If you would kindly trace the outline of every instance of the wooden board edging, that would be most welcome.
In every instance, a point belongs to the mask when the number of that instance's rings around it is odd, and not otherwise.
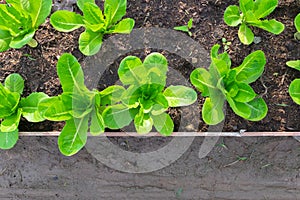
[[[208,136],[211,137],[216,137],[220,136],[225,137],[260,137],[258,136],[267,137],[279,137],[296,136],[300,136],[300,132],[251,132],[242,131],[238,132],[175,132],[170,136],[177,137],[204,137]],[[106,132],[102,134],[97,137],[105,137],[103,136],[110,137],[152,137],[154,136],[163,137],[163,136],[156,132],[152,132],[146,135],[139,135],[135,132]],[[54,136],[55,137],[59,136],[60,132],[56,132],[52,131],[54,132],[21,132],[20,131],[19,136],[43,136],[50,137]],[[88,134],[89,136],[93,136],[89,133]]]

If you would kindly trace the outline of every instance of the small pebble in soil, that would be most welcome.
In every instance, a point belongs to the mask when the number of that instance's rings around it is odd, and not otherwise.
[[[255,35],[254,39],[254,43],[257,44],[259,44],[262,40],[262,38],[258,36],[257,38]]]
[[[73,5],[75,5],[77,1],[78,0],[54,0],[52,9],[53,11],[62,10],[66,10],[73,11]]]
[[[198,60],[197,58],[192,58],[192,63],[195,64],[199,61]]]
[[[54,176],[53,179],[54,181],[55,179],[55,181],[59,179],[58,176]]]
[[[187,126],[184,128],[188,131],[195,131],[196,130],[193,124],[191,124]]]
[[[125,146],[123,147],[127,146],[127,143],[123,141],[123,142],[120,143],[120,146]]]

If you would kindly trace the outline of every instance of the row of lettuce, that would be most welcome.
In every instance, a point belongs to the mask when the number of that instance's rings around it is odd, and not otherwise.
[[[127,4],[127,0],[106,0],[104,4],[104,12],[96,5],[95,0],[78,0],[77,5],[83,14],[81,15],[71,11],[63,10],[57,11],[51,15],[50,22],[55,29],[62,32],[70,32],[82,27],[86,30],[79,36],[79,50],[85,55],[90,56],[96,54],[100,50],[102,43],[104,34],[127,34],[131,32],[135,24],[134,20],[130,18],[122,19],[126,12]],[[38,44],[34,37],[35,33],[41,24],[45,22],[46,19],[50,14],[52,6],[52,0],[6,0],[6,4],[0,4],[0,53],[14,47],[16,49],[22,48],[26,44],[32,47],[36,47]]]
[[[51,25],[57,30],[63,32],[70,32],[83,27],[85,31],[80,35],[78,43],[80,51],[85,55],[90,56],[96,54],[101,48],[104,34],[129,34],[132,30],[135,24],[134,19],[128,18],[123,19],[126,13],[127,5],[127,0],[105,0],[103,12],[96,4],[94,0],[78,0],[77,5],[82,14],[65,10],[59,10],[53,13],[50,18]],[[0,52],[6,51],[10,48],[18,49],[27,44],[35,48],[38,44],[34,37],[35,32],[50,14],[52,6],[52,0],[7,0],[5,4],[0,4]],[[238,36],[241,42],[246,45],[253,43],[255,37],[253,32],[250,27],[256,27],[277,35],[283,32],[285,28],[284,24],[274,19],[264,19],[268,16],[275,10],[278,5],[278,0],[239,0],[239,6],[235,5],[228,6],[224,13],[224,22],[229,26],[235,27],[239,25]],[[187,26],[176,27],[174,29],[188,32],[191,37],[192,33],[188,30],[193,27],[193,21],[191,18]],[[294,37],[300,39],[299,26],[300,16],[298,15],[295,20],[297,32]]]
[[[106,128],[113,129],[120,129],[128,125],[133,121],[137,134],[148,134],[154,128],[165,137],[172,134],[174,127],[173,121],[167,112],[170,107],[176,107],[189,106],[197,101],[197,93],[191,88],[180,85],[171,85],[166,88],[168,65],[167,59],[161,53],[150,53],[143,62],[138,57],[128,56],[121,61],[118,71],[118,75],[122,85],[112,85],[101,91],[95,89],[90,90],[85,86],[83,70],[75,57],[70,54],[64,54],[58,59],[57,72],[63,91],[59,96],[50,97],[41,92],[31,94],[27,97],[21,97],[24,87],[24,81],[19,74],[11,74],[6,79],[4,85],[0,84],[0,96],[2,103],[0,110],[2,122],[0,128],[0,148],[7,149],[13,147],[18,139],[18,126],[22,116],[30,122],[40,122],[45,120],[56,121],[67,121],[58,139],[58,144],[61,152],[65,155],[72,155],[76,153],[85,145],[88,132],[96,136],[104,132]],[[259,121],[266,116],[268,109],[264,100],[256,94],[249,84],[255,81],[262,75],[266,61],[263,51],[256,51],[247,56],[239,67],[231,68],[231,61],[229,56],[226,52],[219,54],[220,45],[215,45],[211,51],[211,64],[208,70],[203,68],[195,69],[190,76],[190,80],[206,99],[202,111],[202,118],[207,124],[214,125],[224,120],[223,106],[226,100],[237,115],[252,121]]]
[[[4,84],[0,84],[0,98],[2,103],[0,107],[0,148],[5,149],[13,148],[18,139],[18,127],[22,116],[30,122],[40,122],[45,120],[56,121],[65,121],[66,123],[58,139],[58,145],[61,152],[68,156],[76,154],[86,144],[88,131],[95,136],[104,132],[106,128],[119,130],[133,122],[138,134],[147,134],[154,128],[165,137],[171,135],[174,129],[174,124],[171,118],[167,113],[170,107],[176,107],[189,106],[197,101],[197,93],[191,88],[179,85],[166,86],[168,66],[168,60],[160,53],[151,53],[142,62],[139,57],[129,56],[121,61],[118,71],[118,75],[122,85],[113,85],[101,91],[95,89],[90,90],[85,86],[82,68],[74,56],[70,54],[64,54],[58,59],[57,72],[63,91],[59,96],[50,97],[43,92],[33,93],[26,97],[22,97],[25,82],[19,74],[11,74],[5,80]],[[202,110],[202,120],[209,125],[215,125],[223,121],[225,117],[223,110],[226,101],[238,116],[251,121],[259,121],[267,115],[268,109],[267,105],[261,96],[255,93],[250,84],[256,81],[263,73],[266,61],[263,51],[256,51],[247,56],[239,67],[231,67],[231,60],[227,52],[220,53],[220,45],[214,45],[211,50],[211,63],[208,69],[202,68],[195,69],[190,76],[190,81],[205,99]],[[126,12],[127,0],[105,0],[103,12],[96,4],[94,0],[78,0],[77,4],[83,15],[73,12],[60,10],[51,15],[50,22],[58,31],[69,32],[84,26],[85,30],[79,37],[79,48],[82,53],[88,56],[93,55],[100,51],[104,34],[122,33],[127,34],[131,32],[134,26],[134,20],[129,18],[122,19]],[[52,4],[52,0],[6,0],[6,4],[0,4],[0,51],[5,51],[11,48],[20,48],[27,44],[32,47],[38,46],[37,41],[33,39],[35,32],[50,14]],[[255,26],[276,34],[281,33],[284,28],[283,24],[275,20],[266,20],[262,19],[274,11],[278,4],[278,0],[239,0],[239,6],[229,6],[224,13],[224,21],[230,26],[240,26],[238,35],[242,43],[249,45],[253,42],[254,35],[249,26]],[[293,81],[289,89],[290,95],[296,103],[300,104],[300,78]],[[296,33],[294,38],[299,39],[300,29],[300,13],[295,19]],[[300,60],[287,62],[288,66],[300,70]]]

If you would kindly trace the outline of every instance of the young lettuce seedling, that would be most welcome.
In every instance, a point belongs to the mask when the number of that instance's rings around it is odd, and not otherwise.
[[[193,26],[193,18],[191,18],[188,22],[188,24],[187,25],[174,27],[174,30],[176,30],[188,33],[190,37],[191,35],[192,37],[192,32],[190,30]]]
[[[91,91],[85,86],[84,79],[84,75],[81,67],[75,57],[70,54],[64,54],[58,59],[57,70],[58,76],[62,86],[63,92],[61,95],[44,99],[40,102],[38,107],[44,118],[53,121],[67,121],[58,139],[58,146],[63,155],[70,156],[75,154],[82,148],[83,148],[87,140],[87,133],[89,129],[92,135],[98,135],[104,132],[105,127],[103,119],[100,113],[101,100],[101,96],[99,92],[95,90]]]
[[[300,12],[296,17],[294,21],[294,22],[296,29],[297,32],[294,34],[295,39],[300,40]]]
[[[52,5],[52,0],[25,0],[21,1],[15,0],[6,0],[6,4],[0,4],[0,52],[3,52],[11,48],[19,49],[20,48],[27,44],[32,47],[37,47],[37,40],[33,39],[35,32],[41,24],[45,22],[45,20],[50,13]]]
[[[119,77],[124,86],[127,86],[126,91],[123,92],[120,103],[109,106],[103,111],[103,116],[106,126],[111,129],[119,129],[130,124],[133,120],[137,133],[144,134],[151,132],[153,125],[159,133],[165,136],[171,135],[173,131],[174,127],[172,119],[166,112],[169,107],[175,107],[186,106],[194,103],[197,98],[197,94],[193,89],[183,86],[169,86],[165,90],[168,67],[168,63],[165,57],[158,53],[152,53],[145,58],[144,63],[137,57],[133,56],[129,56],[123,59],[118,70]]]
[[[256,94],[249,84],[254,82],[262,75],[266,61],[265,54],[261,51],[256,51],[247,56],[239,67],[231,69],[231,61],[229,55],[225,52],[221,54],[218,53],[220,45],[215,45],[211,51],[211,64],[208,71],[206,69],[202,68],[195,69],[192,73],[190,77],[192,83],[202,94],[202,96],[206,97],[202,112],[202,117],[205,122],[210,125],[215,125],[224,120],[223,106],[226,100],[236,114],[250,121],[258,121],[262,119],[266,116],[268,109],[264,100]]]
[[[232,43],[228,41],[227,40],[226,38],[222,38],[222,42],[224,49],[224,51],[227,51]]]
[[[294,102],[300,105],[300,79],[295,79],[290,85],[289,89],[289,93]],[[295,60],[297,61],[291,61],[287,62],[287,65],[290,67],[300,71],[300,60]]]
[[[239,0],[239,7],[235,5],[228,6],[225,11],[224,16],[224,20],[227,25],[234,27],[240,25],[238,33],[239,38],[242,43],[248,45],[252,43],[254,39],[254,34],[248,26],[254,26],[275,34],[280,34],[284,29],[284,25],[280,22],[274,19],[270,20],[261,20],[270,14],[274,11],[278,4],[278,0]]]
[[[18,139],[18,128],[21,117],[22,116],[31,122],[40,122],[45,120],[38,111],[38,105],[41,100],[48,97],[45,93],[33,93],[26,98],[20,98],[24,88],[24,81],[19,74],[11,74],[6,78],[4,86],[0,83],[0,98],[1,102],[0,109],[0,119],[1,123],[0,128],[0,149],[9,149],[13,147],[16,143]]]
[[[90,56],[96,54],[100,49],[102,44],[103,36],[106,34],[120,33],[123,34],[129,34],[132,30],[134,26],[135,22],[132,18],[128,18],[121,20],[126,13],[127,0],[105,0],[104,7],[104,15],[100,8],[96,5],[94,0],[78,0],[77,5],[84,15],[75,14],[77,13],[65,10],[60,10],[51,15],[50,21],[53,27],[59,31],[66,32],[70,32],[83,26],[86,30],[80,35],[79,42],[79,48],[81,52],[85,55]]]

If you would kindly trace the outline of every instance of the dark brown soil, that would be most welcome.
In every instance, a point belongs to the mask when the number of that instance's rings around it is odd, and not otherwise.
[[[164,169],[144,174],[129,174],[110,169],[94,158],[84,149],[75,156],[68,158],[61,155],[57,147],[57,139],[53,137],[22,137],[12,150],[4,151],[0,150],[0,199],[140,199],[225,199],[299,199],[299,168],[300,158],[299,143],[292,138],[265,138],[261,137],[247,138],[220,138],[217,144],[205,158],[199,159],[198,154],[203,138],[196,138],[187,152],[173,164]],[[215,44],[220,43],[223,37],[232,42],[229,50],[234,66],[238,66],[247,55],[258,49],[265,51],[268,62],[262,79],[253,84],[255,91],[263,96],[269,107],[269,113],[263,121],[254,123],[244,120],[237,116],[227,107],[225,125],[223,131],[236,131],[242,129],[250,131],[280,131],[299,130],[298,117],[300,113],[300,107],[293,103],[287,92],[290,82],[295,78],[300,77],[300,73],[285,66],[286,61],[300,58],[299,43],[293,39],[294,28],[292,22],[300,9],[299,0],[281,0],[279,6],[270,17],[275,18],[286,25],[286,29],[279,37],[254,28],[255,35],[262,37],[262,42],[256,45],[245,46],[240,43],[237,36],[237,29],[225,25],[222,19],[225,8],[232,4],[238,4],[237,0],[222,1],[218,0],[128,0],[127,16],[136,19],[136,28],[145,27],[154,27],[171,28],[184,24],[192,17],[194,18],[193,39],[208,50]],[[54,30],[48,22],[41,26],[35,37],[40,45],[34,49],[27,47],[17,50],[11,50],[0,54],[0,79],[1,83],[11,73],[19,73],[26,79],[24,96],[37,91],[42,91],[51,96],[62,92],[55,68],[59,56],[65,52],[72,53],[82,62],[85,58],[78,49],[77,42],[82,29],[71,33],[61,33]],[[124,150],[134,152],[149,152],[165,145],[174,138],[109,138],[113,143],[117,144]],[[185,69],[192,65],[178,56],[160,49],[144,49],[130,53],[143,58],[152,51],[162,52],[168,59],[173,69]],[[28,123],[24,119],[20,125],[20,131],[42,131],[61,130],[63,123],[44,122],[36,124]],[[109,80],[100,80],[99,89],[114,83],[111,73],[116,77],[114,72],[123,56],[117,58],[110,68],[113,73],[107,72],[106,76],[110,76]],[[169,111],[178,128],[183,107]],[[194,128],[205,132],[208,128],[199,117],[199,127]],[[199,96],[200,109],[194,111],[200,116],[203,99]],[[189,68],[180,72],[187,77],[193,68]],[[79,10],[73,5],[74,10]],[[102,0],[99,5],[103,5]]]

